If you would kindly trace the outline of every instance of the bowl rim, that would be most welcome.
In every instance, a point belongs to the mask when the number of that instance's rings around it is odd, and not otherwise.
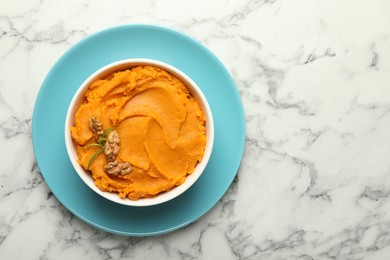
[[[66,115],[65,124],[65,143],[68,156],[74,169],[83,182],[96,193],[108,200],[123,205],[140,207],[156,205],[170,201],[179,196],[191,187],[199,178],[203,173],[211,156],[214,143],[214,122],[212,112],[208,102],[203,92],[195,82],[189,76],[179,69],[167,63],[155,59],[143,58],[131,58],[120,60],[107,64],[94,72],[80,85],[69,103]],[[206,117],[206,132],[207,140],[202,160],[197,164],[192,174],[188,174],[184,183],[158,195],[152,198],[144,198],[137,200],[131,200],[127,198],[121,199],[117,193],[101,191],[95,184],[90,173],[85,170],[78,164],[77,159],[78,158],[71,135],[70,128],[73,124],[74,116],[81,98],[92,82],[114,72],[132,68],[139,65],[152,65],[165,70],[182,80],[190,91],[201,107]]]

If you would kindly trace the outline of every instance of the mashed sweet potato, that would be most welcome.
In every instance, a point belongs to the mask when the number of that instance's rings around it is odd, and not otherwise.
[[[122,176],[111,176],[102,169],[107,162],[104,153],[99,154],[93,161],[90,167],[91,174],[96,186],[102,191],[117,192],[122,199],[126,197],[132,200],[149,197],[153,197],[183,183],[188,175],[192,173],[197,163],[202,159],[206,143],[205,122],[205,117],[199,105],[182,81],[166,71],[154,66],[137,66],[130,69],[114,73],[103,79],[99,79],[93,82],[85,94],[83,102],[75,113],[74,124],[71,128],[72,137],[77,149],[80,165],[86,169],[91,157],[100,147],[83,148],[87,145],[95,142],[93,133],[88,126],[89,119],[93,116],[100,119],[105,130],[113,126],[121,138],[120,149],[117,159],[124,162],[128,162],[133,166],[133,170],[130,174]]]

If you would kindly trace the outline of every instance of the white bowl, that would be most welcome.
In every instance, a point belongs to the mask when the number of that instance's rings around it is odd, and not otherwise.
[[[98,194],[107,199],[117,203],[129,206],[149,206],[158,204],[169,201],[183,193],[193,185],[203,172],[209,160],[211,154],[214,141],[214,123],[210,107],[204,95],[195,82],[184,73],[178,69],[170,65],[157,60],[145,59],[127,59],[112,63],[98,70],[83,82],[73,97],[69,106],[66,117],[65,126],[65,140],[67,152],[74,168],[82,180],[94,191]],[[169,191],[160,194],[153,198],[146,198],[134,201],[126,198],[122,200],[117,193],[105,192],[96,187],[90,174],[77,163],[78,158],[74,144],[72,140],[70,129],[74,122],[74,115],[80,105],[84,95],[91,83],[97,79],[102,78],[116,71],[128,69],[138,65],[153,65],[161,68],[180,78],[184,82],[191,93],[201,106],[206,118],[206,131],[207,141],[204,154],[202,160],[197,164],[193,173],[187,176],[186,181],[181,185],[176,187]]]

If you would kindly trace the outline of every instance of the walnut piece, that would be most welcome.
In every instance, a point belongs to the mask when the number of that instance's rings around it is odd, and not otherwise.
[[[132,170],[133,169],[129,162],[122,162],[112,161],[114,162],[109,162],[108,164],[104,166],[104,171],[108,174],[116,176],[121,175],[125,175],[129,174]]]
[[[94,133],[95,140],[98,141],[100,137],[103,133],[104,132],[103,130],[102,123],[97,119],[93,116],[89,118],[89,126],[90,130]]]
[[[111,162],[115,161],[117,154],[118,156],[119,151],[120,139],[118,134],[114,129],[113,131],[109,132],[107,136],[107,140],[105,143],[104,148],[104,152],[107,158],[107,162]]]
[[[132,165],[128,162],[120,162],[116,161],[116,158],[119,153],[120,138],[118,133],[114,130],[107,133],[107,139],[104,143],[104,153],[108,162],[108,164],[104,166],[104,171],[108,174],[116,176],[129,174],[133,169]],[[101,121],[93,116],[89,120],[89,126],[90,130],[94,133],[94,136],[97,142],[101,142],[99,139],[104,133]]]

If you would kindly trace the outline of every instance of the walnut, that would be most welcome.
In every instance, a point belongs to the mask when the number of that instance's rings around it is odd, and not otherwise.
[[[89,120],[89,126],[90,130],[94,133],[94,136],[97,142],[95,145],[102,147],[102,149],[96,153],[104,151],[108,164],[104,166],[104,171],[108,174],[116,176],[129,174],[133,169],[132,165],[128,162],[120,162],[116,161],[116,158],[119,153],[120,146],[120,140],[119,135],[116,130],[107,129],[106,132],[107,134],[106,139],[101,138],[104,133],[101,121],[93,116]],[[87,170],[89,170],[89,166],[88,164]],[[106,140],[103,145],[103,140]],[[95,156],[90,159],[93,160]]]
[[[117,154],[118,156],[119,151],[120,139],[118,133],[114,130],[110,132],[109,132],[107,136],[107,140],[104,145],[104,152],[107,158],[108,163],[109,162],[111,162],[115,161]]]
[[[89,126],[90,130],[94,133],[95,140],[98,141],[100,137],[103,133],[104,132],[103,130],[102,123],[97,119],[93,116],[89,118]]]
[[[108,164],[104,166],[104,171],[108,174],[116,176],[120,175],[124,175],[129,174],[132,170],[133,169],[129,162],[122,162],[112,161],[114,162],[109,162]]]
[[[121,169],[121,175],[125,175],[130,173],[133,169],[133,168],[129,162],[119,162],[119,165]]]

